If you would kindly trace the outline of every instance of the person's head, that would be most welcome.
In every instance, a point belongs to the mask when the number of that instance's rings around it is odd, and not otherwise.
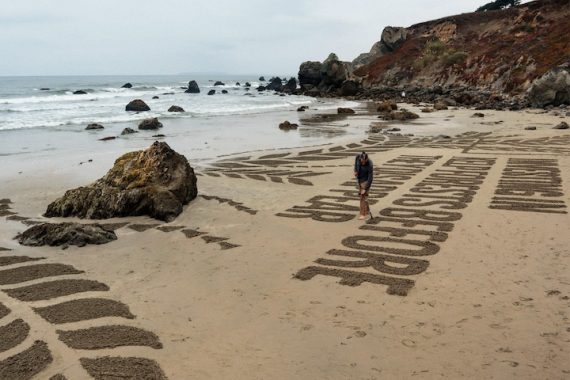
[[[359,155],[359,160],[361,165],[366,165],[368,162],[368,157],[367,153],[363,152]]]

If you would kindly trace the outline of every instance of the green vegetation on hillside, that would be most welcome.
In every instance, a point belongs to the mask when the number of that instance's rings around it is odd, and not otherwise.
[[[521,3],[521,0],[496,0],[494,1],[486,4],[482,6],[477,9],[477,12],[481,12],[495,10],[499,10],[518,5]]]

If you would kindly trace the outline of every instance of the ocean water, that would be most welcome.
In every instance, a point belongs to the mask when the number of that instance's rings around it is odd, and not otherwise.
[[[9,181],[22,181],[45,174],[80,177],[87,181],[100,176],[113,164],[115,159],[126,152],[148,148],[155,140],[165,141],[174,149],[188,158],[193,165],[206,165],[222,156],[253,151],[296,148],[327,144],[363,137],[370,123],[352,116],[350,123],[345,120],[316,124],[302,120],[314,113],[336,113],[336,108],[342,106],[356,106],[354,102],[289,95],[281,96],[270,91],[258,93],[255,88],[260,84],[257,78],[244,76],[211,76],[181,75],[177,76],[120,76],[48,77],[0,77],[0,184]],[[147,131],[121,136],[122,130],[127,127],[137,130],[140,120],[157,116],[164,126],[158,131]],[[126,112],[125,107],[132,99],[142,99],[150,106],[151,112]],[[279,131],[278,124],[286,120],[300,124],[299,130]],[[190,80],[196,80],[201,90],[200,94],[188,94],[184,92]],[[104,130],[84,130],[89,123],[104,124]],[[171,105],[183,106],[185,113],[166,112]],[[311,108],[306,112],[296,112],[301,104]],[[225,86],[213,86],[216,80],[224,81]],[[211,97],[206,94],[212,88],[218,92]],[[76,90],[87,91],[85,95],[73,95]],[[245,82],[250,82],[252,86],[248,92],[244,87]],[[130,89],[120,88],[128,82],[134,86]],[[102,141],[106,137],[117,137],[113,140]],[[229,94],[221,93],[225,89]]]
[[[0,130],[59,127],[64,126],[83,126],[94,122],[104,124],[137,121],[150,117],[169,118],[186,118],[254,114],[286,109],[293,106],[308,105],[314,102],[313,98],[298,96],[279,96],[270,91],[258,92],[255,88],[261,84],[257,78],[242,76],[200,76],[180,75],[176,76],[108,76],[58,77],[0,77]],[[151,107],[151,112],[138,113],[125,111],[126,104],[132,99],[142,99]],[[187,87],[189,80],[196,80],[201,90],[200,94],[187,94],[182,87]],[[185,108],[186,113],[171,113],[166,111],[172,104]],[[226,86],[214,86],[216,79],[224,82]],[[133,87],[129,89],[120,87],[128,81]],[[217,93],[213,96],[208,96],[207,92],[214,88]],[[243,85],[249,81],[252,86],[248,92]],[[79,89],[88,93],[80,95],[72,94]],[[227,90],[229,94],[222,94],[221,90]],[[151,99],[156,95],[160,99]]]

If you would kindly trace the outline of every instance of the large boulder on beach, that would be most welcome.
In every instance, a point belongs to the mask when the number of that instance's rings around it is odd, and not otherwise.
[[[532,106],[541,108],[549,105],[556,106],[564,104],[570,104],[570,64],[566,64],[553,69],[534,81],[528,92],[528,97]]]
[[[156,130],[163,127],[162,123],[157,119],[159,118],[149,118],[143,120],[139,123],[138,128],[141,130]]]
[[[90,185],[67,191],[64,196],[58,199],[49,205],[45,214],[46,217],[67,217],[74,216],[82,218],[101,219],[120,217],[146,215],[164,221],[172,221],[183,211],[183,205],[187,204],[197,196],[197,180],[193,170],[186,158],[173,150],[165,142],[155,142],[148,150],[127,153],[116,160],[114,166],[106,175]]]
[[[62,246],[66,247],[72,245],[82,247],[89,244],[99,245],[108,243],[117,239],[116,234],[112,230],[98,224],[62,223],[43,223],[32,226],[15,237],[21,245],[28,246]]]
[[[185,91],[185,93],[200,93],[200,90],[198,85],[196,81],[194,80],[193,80],[189,82],[188,87]]]
[[[125,108],[126,111],[136,111],[134,112],[150,111],[150,107],[142,100],[140,99],[136,99],[130,102],[129,102]]]

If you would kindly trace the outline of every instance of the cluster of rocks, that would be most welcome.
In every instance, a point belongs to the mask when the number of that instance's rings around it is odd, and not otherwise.
[[[351,79],[352,67],[350,63],[340,61],[334,53],[331,53],[327,59],[323,62],[315,61],[308,61],[301,64],[298,75],[300,88],[301,93],[311,96],[322,96],[322,94],[327,94],[331,96],[356,96],[361,90],[359,82]]]
[[[165,142],[154,142],[150,148],[144,151],[137,151],[125,154],[117,159],[112,169],[103,177],[92,184],[67,191],[64,196],[58,199],[49,205],[45,213],[45,217],[65,217],[74,216],[82,218],[101,219],[130,216],[148,215],[154,218],[165,221],[171,221],[182,212],[182,207],[197,196],[197,179],[192,168],[185,157],[175,152]]]
[[[362,86],[361,82],[363,78],[355,76],[353,72],[354,68],[367,63],[371,60],[394,51],[406,40],[406,29],[389,27],[383,31],[381,40],[372,49],[370,53],[362,55],[351,63],[340,61],[335,54],[331,54],[324,62],[314,61],[308,61],[301,64],[298,75],[300,88],[296,93],[317,97],[344,97],[356,100],[382,100],[393,99],[400,102],[415,103],[434,103],[436,110],[451,106],[460,106],[472,108],[479,110],[489,109],[498,110],[519,110],[531,107],[545,108],[566,105],[570,105],[570,61],[554,68],[533,82],[527,93],[513,95],[477,88],[455,85],[451,85],[446,87],[438,85],[428,86],[415,86],[409,85],[400,87],[376,86]]]

